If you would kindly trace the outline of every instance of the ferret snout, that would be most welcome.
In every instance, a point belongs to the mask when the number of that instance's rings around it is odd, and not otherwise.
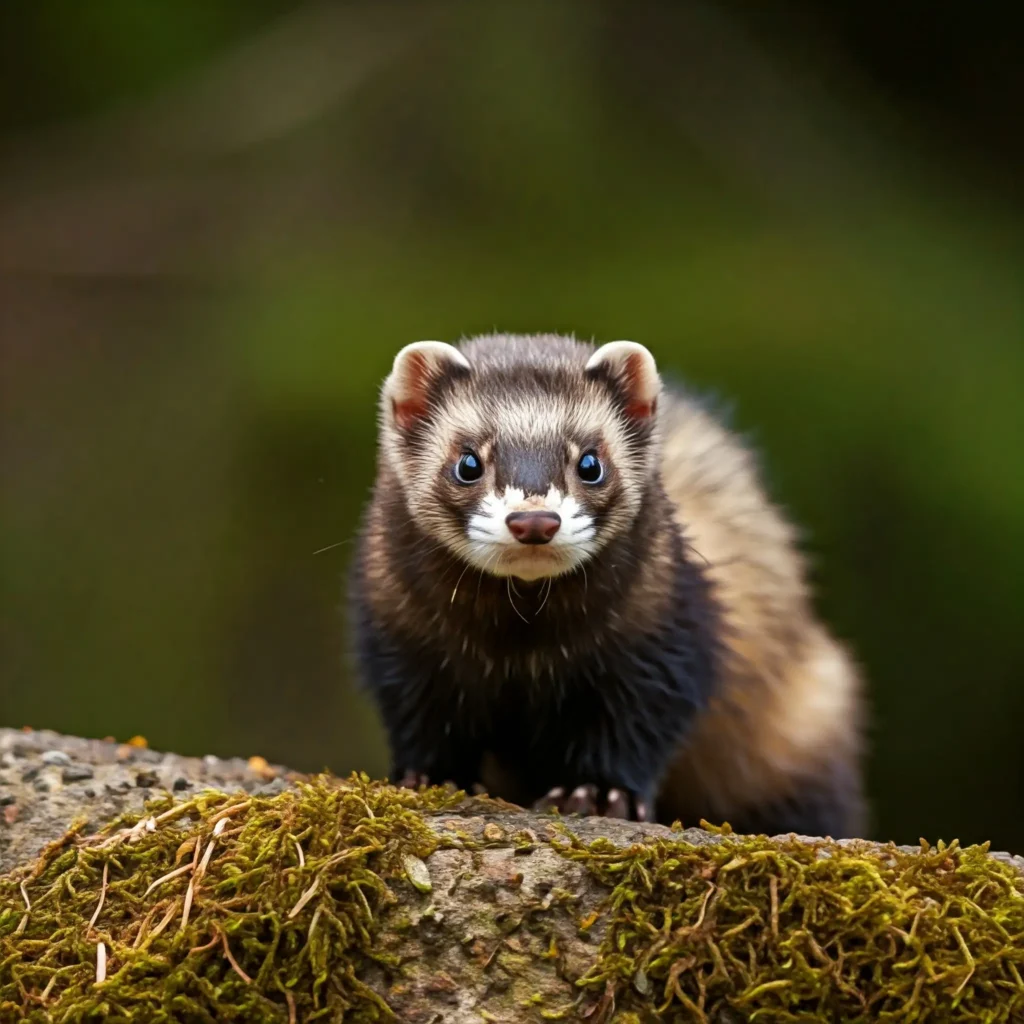
[[[561,527],[561,517],[556,513],[548,511],[522,511],[510,513],[505,520],[509,530],[518,542],[524,544],[545,544],[549,543]]]

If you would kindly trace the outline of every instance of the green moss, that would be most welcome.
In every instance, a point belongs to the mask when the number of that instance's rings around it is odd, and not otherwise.
[[[1024,881],[1014,868],[990,857],[986,846],[961,850],[956,842],[914,852],[865,844],[774,842],[764,837],[729,837],[720,843],[700,847],[672,839],[623,850],[604,840],[584,845],[568,834],[557,844],[565,856],[583,862],[598,881],[612,890],[606,907],[607,927],[597,959],[579,983],[619,1007],[641,993],[661,1014],[677,1010],[686,1020],[708,1021],[728,1006],[752,1021],[960,1021],[1001,1022],[1021,1019],[1024,1009]],[[637,1019],[626,1011],[614,1019],[622,1024]]]
[[[52,844],[28,873],[13,873],[0,879],[0,1019],[59,1022],[161,1020],[274,1022],[288,1019],[366,1021],[391,1020],[390,1010],[357,976],[366,959],[385,957],[375,944],[377,913],[392,900],[386,881],[406,870],[407,858],[428,856],[438,844],[420,813],[451,805],[456,798],[437,789],[419,795],[354,777],[344,784],[321,777],[270,799],[209,793],[176,807],[170,799],[147,809],[155,824],[147,829],[144,818],[126,817],[89,841]],[[107,957],[107,979],[96,985],[100,942]],[[182,872],[157,885],[157,880],[180,868]]]
[[[36,863],[0,878],[0,1021],[386,1021],[391,1010],[362,982],[368,963],[392,963],[378,921],[393,903],[392,881],[409,877],[440,843],[422,814],[450,807],[460,798],[438,789],[414,794],[355,776],[345,782],[319,777],[270,799],[206,793],[181,805],[154,803],[145,817],[125,817],[94,838],[73,833],[44,850]],[[696,847],[677,836],[623,849],[603,840],[584,845],[563,827],[549,840],[564,857],[581,863],[608,893],[599,910],[574,922],[594,943],[594,960],[579,982],[577,1002],[531,996],[521,1010],[524,1019],[569,1020],[589,1011],[588,1020],[637,1024],[658,1010],[666,1020],[712,1021],[722,1008],[756,1021],[1012,1021],[1024,1012],[1024,883],[1013,868],[989,857],[984,847],[923,846],[920,852],[723,836],[721,842]],[[551,913],[576,916],[577,894],[552,889]],[[529,971],[532,953],[501,953],[514,973]],[[99,944],[107,955],[106,980],[96,984]],[[541,959],[562,959],[553,937]],[[479,845],[468,832],[448,845]],[[404,921],[397,910],[388,914],[389,928]]]

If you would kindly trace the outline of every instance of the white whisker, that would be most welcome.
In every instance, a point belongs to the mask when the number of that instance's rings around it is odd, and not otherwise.
[[[499,550],[492,553],[483,566],[479,568],[479,577],[476,595],[479,599],[480,590],[484,577],[485,572],[489,571],[491,564],[496,562],[500,557],[502,551]]]
[[[450,604],[454,604],[459,586],[470,567],[468,562],[459,577],[452,594]]]
[[[326,546],[316,550],[312,553],[315,556],[337,548],[351,542],[353,538],[348,538]]]
[[[511,576],[506,576],[508,598],[511,606],[520,619],[529,624],[529,620],[525,618],[516,606],[512,597],[511,582]]]
[[[539,615],[545,606],[551,593],[553,587],[554,577],[548,577],[546,584],[546,590],[540,605],[535,613],[535,617]]]

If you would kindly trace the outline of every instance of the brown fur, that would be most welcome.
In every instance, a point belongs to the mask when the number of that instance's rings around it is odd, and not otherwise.
[[[662,479],[685,539],[706,567],[725,619],[726,666],[717,692],[667,775],[660,798],[664,809],[689,822],[695,810],[724,821],[763,801],[784,797],[804,778],[834,769],[837,759],[855,774],[862,749],[862,690],[857,671],[849,655],[818,622],[810,605],[803,561],[796,546],[795,531],[765,494],[749,451],[704,410],[688,399],[672,396],[662,409]]]

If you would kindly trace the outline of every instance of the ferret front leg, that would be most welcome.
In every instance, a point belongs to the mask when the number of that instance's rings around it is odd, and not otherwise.
[[[685,693],[677,693],[666,687],[660,677],[652,679],[639,675],[626,682],[612,676],[589,680],[568,693],[535,749],[542,751],[533,773],[540,807],[559,811],[651,822],[656,818],[655,797],[661,779],[692,718],[693,705]]]
[[[392,755],[390,777],[395,784],[410,788],[433,785],[451,785],[468,792],[478,783],[480,768],[480,753],[476,744],[466,738],[451,734],[440,738],[430,727],[424,730],[417,730],[412,734],[404,730],[399,737],[389,731]]]
[[[478,741],[452,721],[448,709],[437,701],[417,701],[413,707],[394,700],[382,708],[391,756],[391,781],[414,789],[422,785],[453,785],[468,792],[480,780],[481,752]]]
[[[393,783],[411,788],[452,783],[458,788],[469,790],[479,779],[481,752],[479,742],[472,736],[469,725],[457,718],[457,701],[446,681],[438,678],[426,667],[405,657],[398,646],[383,630],[367,627],[360,652],[361,673],[381,716],[387,734],[390,757],[389,778]]]

